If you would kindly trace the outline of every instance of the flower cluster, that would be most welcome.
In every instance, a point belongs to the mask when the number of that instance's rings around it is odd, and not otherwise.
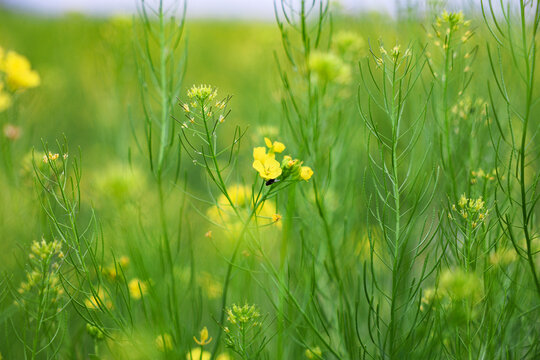
[[[457,134],[462,126],[462,121],[473,120],[480,121],[487,125],[488,123],[488,118],[486,109],[488,104],[481,98],[477,98],[474,102],[470,97],[466,97],[462,97],[451,109],[451,113],[454,119],[454,132]]]
[[[496,174],[497,174],[495,169],[494,169],[490,172],[486,172],[481,168],[475,171],[471,171],[471,176],[472,176],[471,180],[471,184],[473,185],[477,183],[480,180],[494,181],[495,179]]]
[[[405,60],[409,59],[412,54],[411,50],[408,48],[402,51],[401,45],[397,44],[390,49],[385,48],[385,47],[382,43],[379,48],[380,55],[378,56],[374,55],[377,66],[381,69],[383,64],[389,64],[397,70]]]
[[[56,161],[59,157],[59,154],[57,153],[53,153],[49,151],[48,154],[42,156],[42,159],[43,163],[47,164],[47,163]],[[63,158],[64,160],[68,158],[68,154],[63,154]]]
[[[198,85],[200,86],[193,85],[187,92],[187,97],[194,101],[197,100],[201,101],[210,100],[210,101],[214,99],[217,95],[217,89],[209,85],[203,84],[205,85]]]
[[[21,303],[26,304],[31,302],[42,296],[46,296],[50,302],[46,306],[54,313],[57,308],[59,299],[64,292],[60,280],[58,273],[59,265],[64,257],[61,247],[61,243],[56,240],[48,242],[44,240],[33,242],[30,249],[29,260],[30,267],[26,274],[26,280],[21,283],[18,290],[20,297]]]
[[[441,49],[445,52],[450,49],[456,44],[460,42],[465,44],[474,34],[472,31],[468,29],[470,25],[470,21],[465,21],[464,16],[462,12],[447,12],[445,9],[442,14],[438,16],[432,26],[433,31],[427,34],[428,38],[433,39],[432,42],[437,48]],[[464,57],[467,59],[473,54],[467,52]],[[471,69],[466,67],[463,71],[467,72]],[[430,58],[431,54],[427,52],[428,58]]]
[[[486,209],[485,204],[481,197],[474,199],[468,198],[464,195],[462,195],[458,203],[458,206],[454,205],[452,206],[452,210],[458,212],[461,217],[471,223],[472,227],[475,228],[482,222],[485,221],[488,214],[488,210]]]
[[[259,326],[260,324],[259,320],[261,316],[255,305],[250,305],[246,304],[241,306],[234,304],[233,306],[227,309],[228,320],[231,324],[236,325],[241,328],[245,328],[255,326]]]
[[[226,109],[231,97],[228,96],[220,100],[215,101],[218,93],[216,88],[209,85],[201,85],[197,86],[193,85],[187,92],[188,102],[184,103],[180,101],[179,105],[184,112],[187,120],[181,123],[181,129],[183,133],[183,142],[185,150],[191,149],[194,163],[198,163],[194,156],[201,155],[201,150],[199,146],[192,144],[190,140],[185,136],[187,131],[193,133],[193,135],[198,137],[212,150],[208,138],[218,135],[216,131],[217,127],[225,122],[230,110]],[[233,145],[237,143],[239,139],[235,137]]]
[[[253,357],[253,354],[259,354],[266,344],[263,332],[265,327],[263,326],[264,320],[255,305],[250,305],[246,304],[242,306],[236,304],[226,310],[230,327],[223,327],[226,336],[225,341],[226,346],[234,351],[242,358],[258,358],[257,356]]]
[[[281,163],[276,160],[275,155],[284,151],[286,147],[280,142],[276,141],[272,142],[269,138],[265,138],[265,142],[268,150],[264,147],[255,147],[253,150],[254,161],[252,166],[266,182],[266,185],[270,185],[278,181],[296,181],[303,180],[308,181],[313,174],[313,170],[307,166],[302,166],[303,162],[299,161],[298,159],[294,159],[290,156],[284,156]]]

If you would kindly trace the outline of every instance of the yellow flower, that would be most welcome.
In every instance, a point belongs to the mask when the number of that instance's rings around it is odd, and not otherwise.
[[[129,282],[128,286],[130,295],[133,299],[138,300],[147,292],[147,285],[143,282],[140,280],[136,278],[134,278]]]
[[[258,171],[261,177],[266,180],[275,179],[281,175],[282,171],[280,163],[273,158],[268,156],[262,160],[255,160],[252,165],[254,169]]]
[[[223,353],[219,355],[218,355],[216,359],[217,360],[231,360],[231,358],[227,353]]]
[[[275,222],[277,222],[281,220],[282,216],[279,214],[276,214],[272,215],[272,220]]]
[[[128,256],[122,255],[118,260],[118,264],[123,267],[121,268],[126,268],[129,264],[130,261]]]
[[[210,360],[211,358],[211,353],[207,351],[202,351],[201,348],[197,347],[190,350],[186,357],[187,360]]]
[[[111,301],[109,300],[108,296],[103,289],[104,288],[100,288],[97,293],[96,295],[92,295],[91,298],[87,298],[85,301],[85,304],[88,309],[99,309],[100,305],[105,307],[109,309],[112,309],[113,305]]]
[[[164,334],[158,336],[155,340],[155,344],[158,350],[162,352],[169,351],[171,351],[173,347],[173,342],[172,338],[168,333],[164,333]]]
[[[31,69],[30,62],[23,56],[16,53],[16,52],[11,51],[7,53],[2,65],[3,70],[6,74],[6,79],[8,87],[13,91],[21,89],[37,87],[40,83],[40,79],[39,74]]]
[[[265,137],[265,139],[264,137],[265,143],[270,150],[270,153],[274,153],[275,152],[280,153],[284,151],[286,147],[285,146],[283,143],[276,141],[272,142],[269,138]]]
[[[300,177],[304,180],[308,181],[312,176],[313,175],[313,171],[310,167],[306,166],[302,166],[300,172]]]
[[[212,341],[212,337],[209,337],[209,333],[208,332],[207,327],[203,327],[203,328],[200,332],[200,339],[198,339],[194,336],[193,338],[195,342],[201,346],[207,345],[208,344]]]

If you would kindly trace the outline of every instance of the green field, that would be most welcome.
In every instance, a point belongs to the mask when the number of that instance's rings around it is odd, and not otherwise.
[[[540,359],[540,146],[538,141],[540,106],[539,44],[540,4],[512,0],[502,13],[485,3],[485,13],[465,13],[430,2],[425,14],[412,8],[393,17],[375,13],[347,14],[323,0],[283,2],[275,22],[185,19],[147,3],[135,17],[90,18],[76,13],[49,18],[0,8],[0,309],[0,359],[480,359]]]

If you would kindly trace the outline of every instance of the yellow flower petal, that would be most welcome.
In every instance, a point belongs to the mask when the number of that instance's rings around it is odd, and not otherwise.
[[[268,148],[272,148],[272,142],[269,138],[265,137],[264,139],[265,143]]]
[[[266,152],[266,148],[262,147],[255,147],[253,150],[253,156],[255,160],[263,161],[267,156]]]
[[[275,141],[273,145],[273,149],[275,152],[280,153],[284,151],[286,147],[285,146],[283,143],[276,141]]]

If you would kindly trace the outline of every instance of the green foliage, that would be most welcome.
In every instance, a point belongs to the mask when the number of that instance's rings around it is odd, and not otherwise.
[[[420,17],[413,6],[394,19],[376,14],[349,14],[327,0],[275,1],[275,24],[191,20],[184,1],[169,7],[159,0],[143,0],[136,16],[93,19],[74,14],[51,19],[0,10],[0,185],[0,255],[0,359],[187,359],[191,360],[266,359],[537,359],[540,355],[540,242],[538,234],[540,154],[538,144],[539,76],[536,68],[540,7],[536,1],[483,1],[480,13],[448,11],[432,1]]]

